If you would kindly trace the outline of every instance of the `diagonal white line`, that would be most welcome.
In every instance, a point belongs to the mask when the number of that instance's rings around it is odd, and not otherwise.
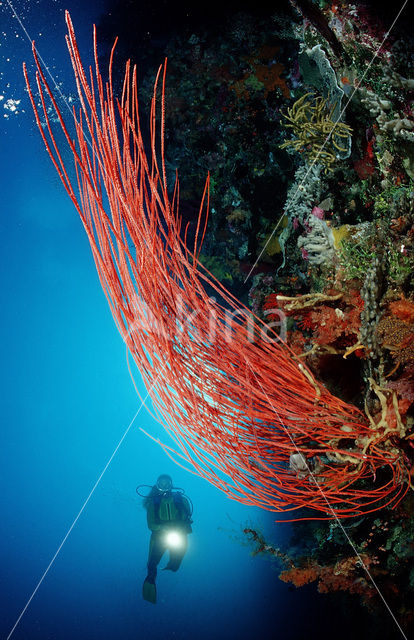
[[[340,121],[347,107],[361,84],[374,61],[377,57],[382,47],[396,23],[409,0],[405,0],[402,6],[383,39],[366,68],[360,79],[355,86],[352,92],[334,124],[333,128],[327,136],[322,146],[309,167],[305,175],[296,190],[291,200],[294,202],[297,194],[303,187],[310,172],[334,132],[336,127]],[[251,268],[244,281],[246,283],[273,237],[285,215],[286,211],[284,211],[267,240],[255,262]]]

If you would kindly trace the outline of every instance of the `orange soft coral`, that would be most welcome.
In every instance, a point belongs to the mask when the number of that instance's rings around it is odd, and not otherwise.
[[[321,567],[316,564],[314,565],[310,565],[306,567],[300,568],[296,567],[283,571],[279,576],[280,579],[285,582],[289,582],[293,584],[297,587],[313,582],[319,577]]]
[[[389,305],[389,309],[392,315],[401,320],[409,324],[414,323],[414,302],[402,296],[401,299],[390,303]]]
[[[363,306],[363,302],[357,292],[350,292],[349,296],[345,298],[340,306],[334,308],[327,305],[323,305],[313,310],[310,315],[310,319],[315,328],[314,333],[314,340],[319,346],[331,345],[341,338],[348,336],[355,336],[355,343],[361,324],[361,311]]]
[[[368,570],[372,564],[378,561],[367,554],[364,554],[359,557],[355,556],[341,559],[333,565],[320,565],[316,562],[312,561],[303,567],[292,567],[282,572],[279,577],[282,581],[293,583],[297,588],[312,582],[318,581],[317,589],[321,593],[326,593],[338,591],[344,591],[361,596],[363,600],[367,603],[373,594],[373,589],[364,576],[362,564]]]

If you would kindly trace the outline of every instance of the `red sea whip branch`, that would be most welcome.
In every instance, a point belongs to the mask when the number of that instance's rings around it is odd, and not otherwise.
[[[111,52],[108,82],[104,84],[99,70],[95,28],[94,33],[95,69],[84,73],[70,16],[66,13],[68,33],[66,37],[81,106],[79,113],[72,110],[77,142],[73,142],[33,47],[40,104],[37,104],[24,66],[26,82],[39,131],[60,178],[80,216],[88,236],[100,280],[117,325],[139,369],[152,399],[157,416],[175,441],[178,450],[162,445],[178,464],[189,464],[191,469],[238,501],[277,512],[294,511],[304,506],[315,510],[323,517],[347,517],[376,510],[386,503],[396,503],[406,490],[403,483],[405,470],[399,456],[377,446],[381,439],[360,411],[330,394],[275,334],[271,340],[265,324],[234,298],[198,260],[208,219],[209,178],[201,201],[194,247],[188,248],[187,230],[182,231],[179,210],[179,188],[176,180],[171,201],[168,195],[164,154],[165,65],[158,70],[151,106],[149,154],[145,149],[138,112],[136,68],[127,62],[121,100],[114,99],[112,80],[114,47]],[[49,106],[50,102],[73,157],[78,186],[76,192],[56,142]],[[313,459],[321,470],[314,475],[293,473],[289,466],[290,455],[299,451],[306,460]],[[160,150],[157,160],[156,95],[161,76],[161,121],[158,143]],[[386,480],[374,483],[375,472],[381,467],[387,467]],[[371,443],[364,452],[348,443],[363,441]],[[206,294],[206,284],[216,292],[221,303]],[[248,334],[254,318],[254,336]]]

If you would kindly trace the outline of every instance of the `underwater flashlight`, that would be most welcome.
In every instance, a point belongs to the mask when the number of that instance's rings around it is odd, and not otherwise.
[[[183,537],[179,532],[175,531],[169,531],[166,536],[166,542],[169,547],[178,548],[183,545]]]

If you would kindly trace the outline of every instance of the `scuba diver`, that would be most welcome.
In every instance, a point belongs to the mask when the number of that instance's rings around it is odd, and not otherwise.
[[[147,523],[151,533],[147,568],[148,572],[143,585],[143,598],[149,602],[156,604],[156,588],[155,581],[157,573],[157,567],[165,551],[169,549],[169,561],[163,570],[177,571],[187,550],[187,535],[192,532],[191,524],[192,506],[190,499],[185,496],[183,490],[173,488],[172,478],[168,475],[162,474],[158,478],[156,483],[145,498],[143,504],[147,511]],[[141,487],[137,487],[137,492],[140,496],[138,489]]]

